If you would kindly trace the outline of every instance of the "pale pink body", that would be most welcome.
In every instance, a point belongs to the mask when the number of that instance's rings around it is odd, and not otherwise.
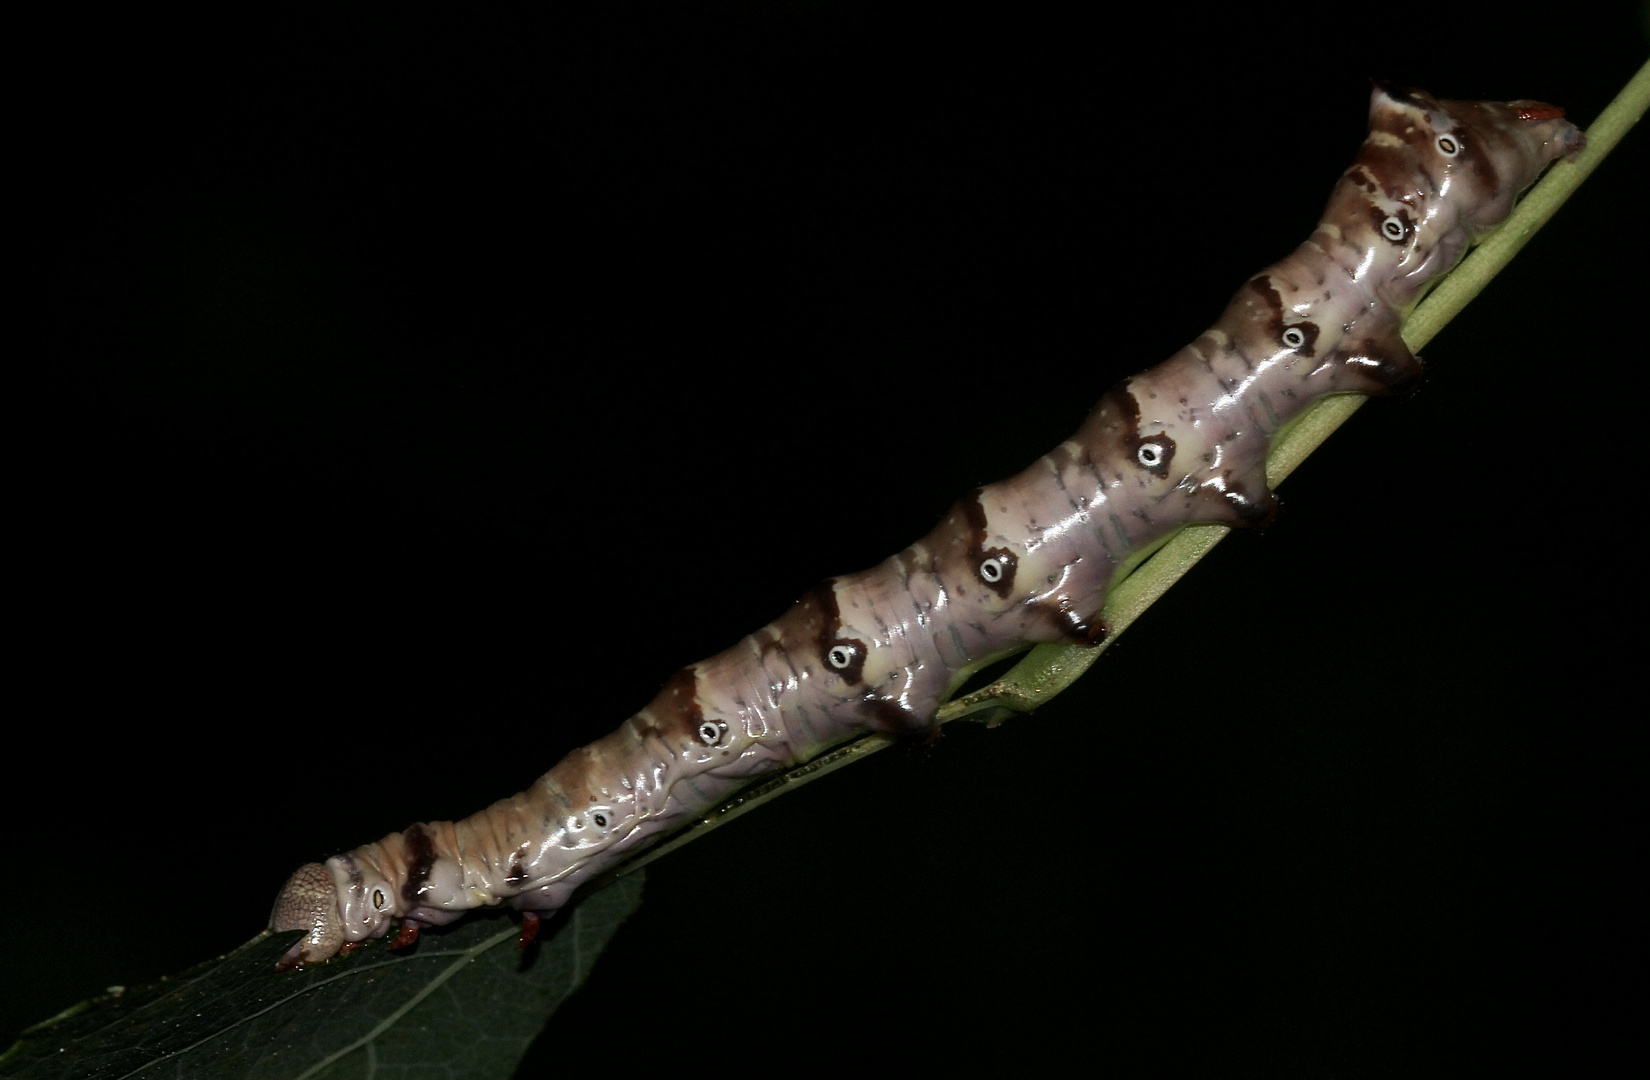
[[[1245,284],[1213,327],[1163,363],[1109,390],[1076,434],[1020,474],[970,493],[923,539],[868,571],[829,580],[732,648],[680,671],[651,703],[609,735],[574,751],[525,791],[461,821],[419,825],[293,873],[274,906],[272,928],[305,931],[282,961],[291,967],[331,957],[345,944],[384,935],[397,917],[409,928],[448,922],[474,907],[504,903],[537,913],[555,910],[584,882],[718,804],[755,777],[795,764],[866,730],[924,732],[955,672],[1026,642],[1103,640],[1098,614],[1117,567],[1134,553],[1191,522],[1252,524],[1269,518],[1274,501],[1263,476],[1266,454],[1279,428],[1326,393],[1381,393],[1413,381],[1420,366],[1398,337],[1402,312],[1427,282],[1450,268],[1478,234],[1504,220],[1516,197],[1548,163],[1582,148],[1581,132],[1541,102],[1439,102],[1420,92],[1381,88],[1373,95],[1368,138],[1307,243]]]

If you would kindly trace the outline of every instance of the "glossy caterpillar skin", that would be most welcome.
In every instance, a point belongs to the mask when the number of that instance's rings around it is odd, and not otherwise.
[[[1215,325],[1167,361],[1109,390],[1078,432],[1023,473],[965,496],[926,537],[872,570],[827,581],[735,647],[685,669],[621,729],[569,755],[529,790],[460,822],[423,824],[294,873],[276,902],[271,927],[306,932],[281,961],[284,967],[317,961],[403,921],[402,942],[473,907],[504,902],[528,912],[553,911],[590,877],[714,806],[756,776],[792,765],[865,730],[922,733],[955,675],[1024,642],[1104,640],[1097,616],[1113,575],[1126,559],[1187,523],[1264,523],[1276,504],[1264,481],[1264,461],[1275,433],[1319,397],[1336,392],[1384,393],[1412,382],[1420,368],[1398,337],[1401,314],[1427,282],[1452,266],[1478,233],[1504,220],[1516,196],[1551,160],[1580,150],[1581,134],[1555,108],[1538,102],[1439,102],[1420,92],[1381,88],[1372,96],[1370,135],[1308,242],[1246,283]]]

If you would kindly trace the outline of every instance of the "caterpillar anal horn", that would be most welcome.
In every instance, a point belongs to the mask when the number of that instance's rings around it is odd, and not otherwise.
[[[1565,109],[1545,102],[1525,99],[1508,103],[1516,108],[1518,119],[1522,121],[1538,121],[1562,118],[1565,114]]]

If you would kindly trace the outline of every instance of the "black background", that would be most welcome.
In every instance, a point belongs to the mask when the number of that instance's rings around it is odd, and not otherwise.
[[[924,532],[960,491],[1019,469],[1068,433],[1107,386],[1195,337],[1244,278],[1301,241],[1361,138],[1369,77],[1392,77],[1444,96],[1553,99],[1587,124],[1646,57],[1642,7],[1630,3],[1486,24],[1481,6],[1145,15],[1136,29],[1002,8],[928,13],[823,4],[609,5],[589,18],[411,8],[63,25],[19,46],[42,64],[19,168],[40,186],[26,208],[52,235],[32,319],[45,344],[16,361],[43,384],[15,398],[16,686],[6,770],[13,874],[0,902],[1,1037],[111,984],[149,982],[255,934],[289,870],[421,819],[460,817],[528,783],[569,749],[615,726],[681,664],[724,648],[825,575],[869,566]],[[1628,1004],[1612,982],[1644,959],[1628,867],[1640,861],[1636,670],[1643,586],[1630,519],[1641,511],[1645,133],[1639,132],[1475,305],[1424,351],[1431,376],[1412,398],[1370,405],[1283,489],[1284,513],[1264,535],[1232,538],[1055,705],[993,731],[958,724],[930,748],[898,749],[804,789],[650,867],[648,901],[540,1046],[557,1071],[693,1059],[755,1069],[865,1061],[865,1033],[894,1036],[916,1064],[1078,1061],[1100,1075],[1465,1075],[1552,1058],[1581,1071],[1627,1030]]]

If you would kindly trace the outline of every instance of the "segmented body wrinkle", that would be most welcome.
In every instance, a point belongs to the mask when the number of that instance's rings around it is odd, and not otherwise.
[[[527,790],[460,821],[419,824],[293,873],[270,916],[273,930],[303,930],[280,966],[302,967],[401,924],[397,944],[476,907],[506,903],[535,918],[562,906],[580,885],[720,803],[756,778],[808,760],[833,745],[869,731],[924,734],[955,675],[1021,644],[1047,642],[1100,643],[1109,632],[1098,616],[1116,572],[1130,558],[1187,524],[1256,525],[1275,512],[1264,466],[1274,435],[1314,402],[1331,393],[1384,394],[1412,384],[1421,368],[1399,337],[1403,313],[1429,282],[1452,267],[1479,234],[1505,220],[1517,196],[1552,160],[1579,152],[1584,138],[1556,107],[1539,102],[1439,101],[1420,91],[1382,86],[1373,91],[1368,136],[1307,242],[1245,282],[1215,324],[1168,360],[1108,390],[1076,433],[1019,474],[965,494],[927,535],[874,568],[824,581],[783,614],[723,652],[678,671],[651,702],[611,733],[570,753]]]

